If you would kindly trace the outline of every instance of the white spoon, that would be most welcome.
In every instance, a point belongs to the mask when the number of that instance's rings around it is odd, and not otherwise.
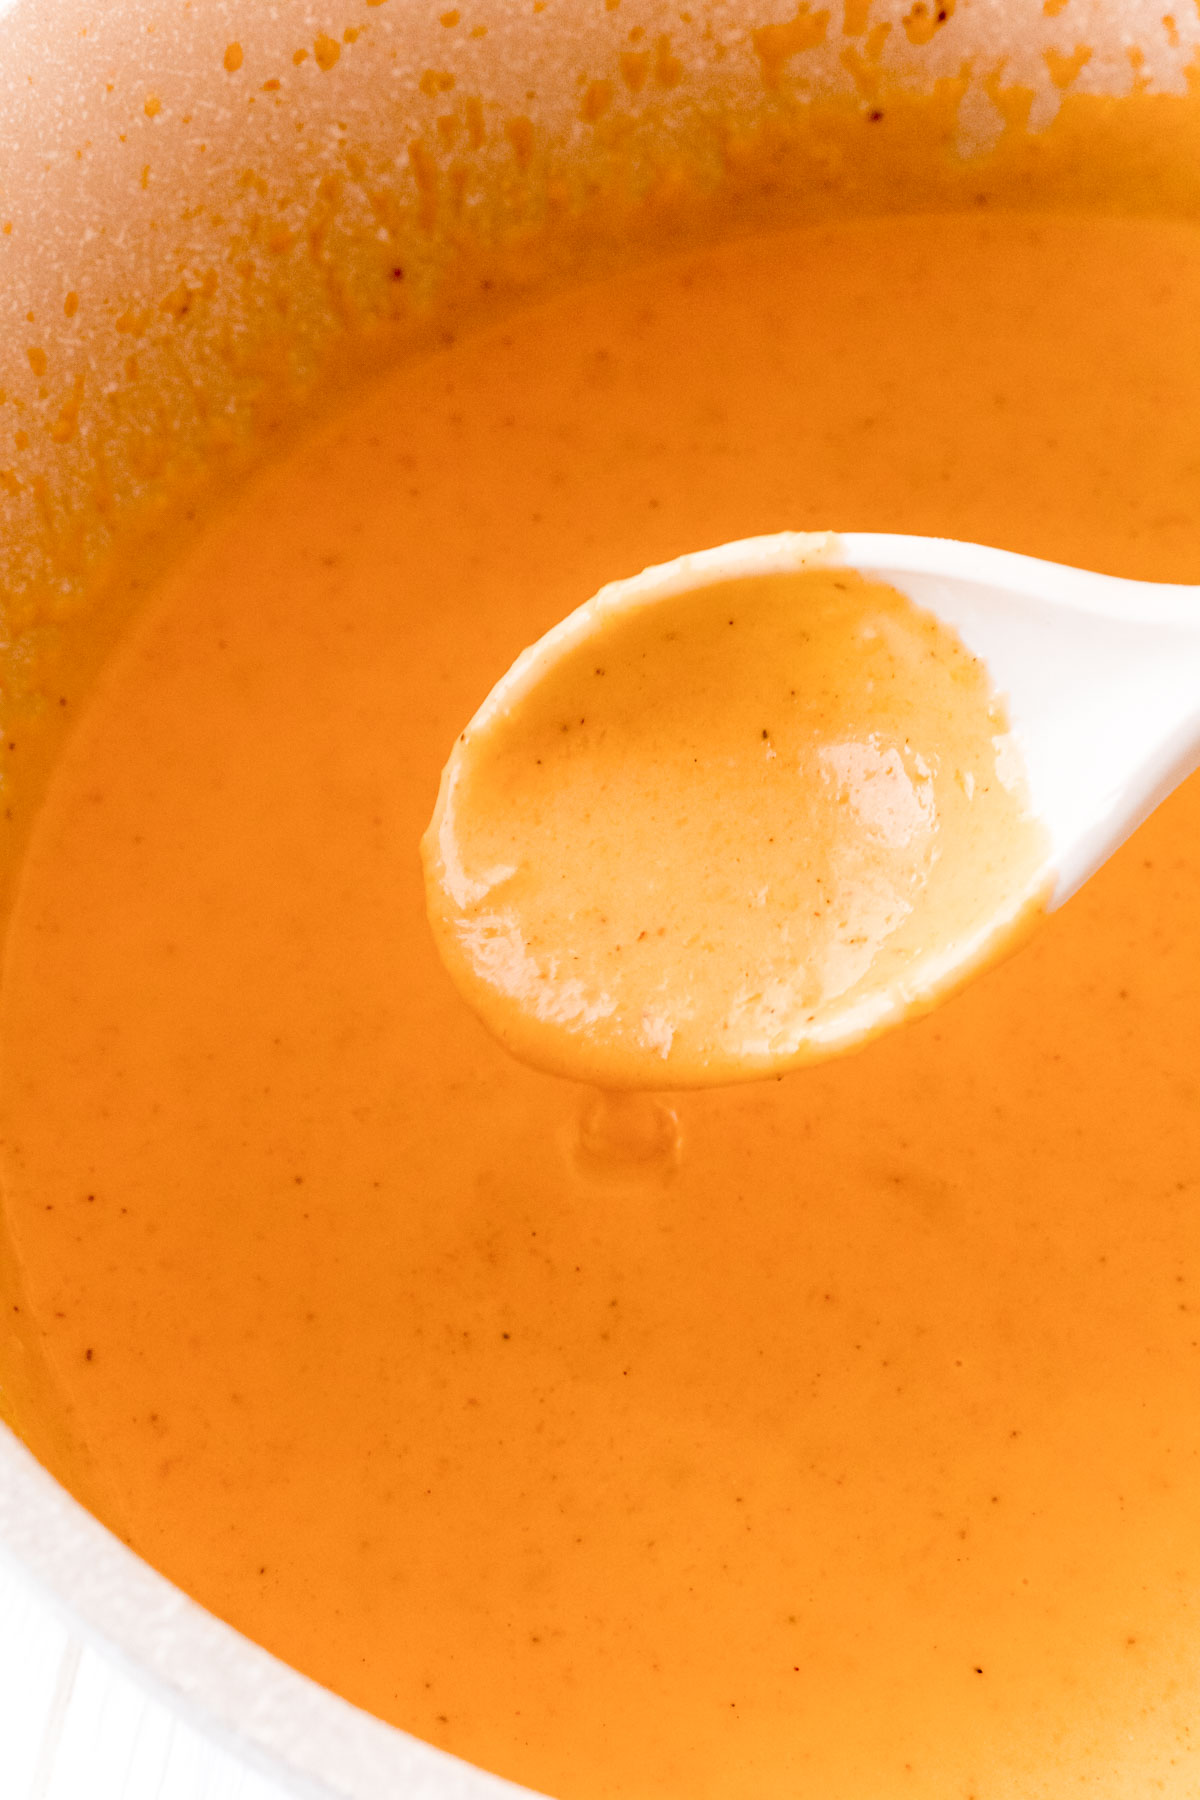
[[[431,921],[443,956],[465,996],[508,1047],[543,1068],[614,1086],[682,1086],[755,1078],[843,1049],[936,1000],[1001,951],[1032,902],[1050,910],[1063,903],[1200,760],[1200,589],[1121,580],[950,540],[881,535],[783,533],[690,554],[603,589],[518,658],[462,734],[449,761],[424,849]],[[737,936],[759,871],[754,837],[741,840],[736,867],[747,899],[730,898],[718,867],[712,920],[692,906],[681,940],[668,908],[694,873],[713,870],[693,849],[664,884],[653,879],[661,851],[720,801],[722,756],[656,837],[656,758],[678,753],[675,725],[655,737],[652,719],[632,770],[643,791],[607,785],[561,790],[558,814],[540,812],[550,765],[570,771],[569,738],[525,742],[525,727],[571,668],[590,676],[623,631],[646,632],[634,650],[634,671],[678,653],[685,597],[721,587],[720,628],[733,586],[798,575],[830,585],[829,570],[892,589],[951,629],[1004,703],[1009,731],[1023,765],[1025,803],[1041,827],[1036,871],[1004,907],[981,911],[961,934],[935,946],[911,944],[865,986],[827,978],[863,940],[856,919],[834,932],[818,1001],[791,987],[790,915],[779,910],[776,934],[758,967]],[[909,753],[902,717],[866,799],[885,794],[884,839],[898,800],[912,811],[931,766]],[[737,633],[722,641],[716,665],[695,664],[702,728],[682,762],[702,764],[732,705],[722,659]],[[507,840],[493,835],[497,789],[481,813],[471,785],[487,760],[515,769],[525,816]],[[572,897],[554,912],[569,866],[556,866],[551,818],[591,818],[594,806],[600,836],[576,841]],[[638,925],[644,889],[647,924],[654,906],[683,947],[658,990],[654,946],[629,928],[629,892]],[[624,911],[605,960],[579,955],[593,879],[605,914]],[[743,802],[766,830],[787,796],[780,786],[757,788],[749,741],[755,729],[732,745],[752,779]],[[800,781],[828,783],[829,751],[808,752],[801,727],[776,770],[797,768]],[[873,746],[871,694],[897,693],[903,672],[870,682],[857,701],[856,749]],[[473,805],[491,852],[469,872],[461,853]],[[699,1024],[718,975],[728,984],[716,1013]],[[552,906],[537,916],[522,898],[531,884]],[[778,666],[773,648],[762,668],[769,689]],[[804,858],[803,820],[799,836],[780,841]],[[777,692],[770,718],[788,719]],[[632,883],[619,874],[625,857],[636,872]],[[776,849],[773,879],[787,888]],[[820,902],[820,881],[800,906]],[[805,623],[800,609],[779,616]]]

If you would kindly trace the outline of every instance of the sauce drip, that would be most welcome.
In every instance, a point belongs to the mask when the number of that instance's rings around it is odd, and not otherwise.
[[[757,1077],[846,1048],[931,1000],[1009,938],[1038,900],[1048,853],[988,671],[947,626],[891,588],[843,568],[816,567],[723,581],[645,600],[639,587],[605,591],[517,664],[456,742],[424,847],[429,912],[441,954],[464,996],[508,1050],[546,1071],[616,1088],[715,1085]]]
[[[582,1096],[511,1059],[462,1004],[430,942],[418,853],[448,744],[516,654],[612,574],[786,525],[942,534],[1147,579],[1200,580],[1200,230],[1167,222],[971,216],[868,221],[741,243],[567,295],[395,374],[268,472],[180,563],[105,674],[59,765],[29,852],[6,951],[0,1107],[5,1217],[38,1343],[81,1460],[64,1471],[148,1559],[242,1630],[367,1709],[561,1800],[998,1800],[1002,1795],[1187,1800],[1200,1788],[1200,1092],[1200,784],[1190,782],[1018,953],[922,1019],[780,1081],[679,1095],[683,1156],[641,1182],[597,1182],[563,1143]]]

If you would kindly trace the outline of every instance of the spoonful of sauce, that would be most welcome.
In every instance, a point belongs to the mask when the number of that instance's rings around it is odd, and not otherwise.
[[[605,588],[516,659],[453,746],[423,848],[429,916],[443,961],[469,1004],[512,1054],[544,1070],[611,1089],[683,1089],[760,1078],[843,1050],[931,1005],[999,955],[1077,888],[1200,758],[1200,599],[1195,590],[1116,580],[950,540],[784,533],[686,556]]]

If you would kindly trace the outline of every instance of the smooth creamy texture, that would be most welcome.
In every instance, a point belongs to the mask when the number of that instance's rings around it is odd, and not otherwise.
[[[92,1453],[74,1474],[143,1553],[234,1623],[348,1696],[460,1753],[569,1800],[1063,1800],[1193,1800],[1200,1773],[1200,1088],[1200,786],[1190,782],[1023,951],[921,1021],[782,1081],[680,1097],[682,1155],[673,1176],[639,1185],[591,1181],[567,1153],[580,1095],[510,1059],[462,1006],[429,939],[417,851],[448,742],[516,653],[616,571],[784,525],[944,533],[1133,576],[1200,579],[1200,234],[1185,226],[972,217],[866,223],[740,246],[569,297],[397,376],[258,484],[186,559],[104,680],[61,765],[27,863],[5,965],[1,1133],[7,1219],[64,1417]]]
[[[1018,750],[987,671],[951,629],[891,588],[845,569],[814,568],[729,580],[648,601],[638,586],[598,597],[517,665],[455,742],[423,847],[429,911],[439,949],[462,994],[506,1048],[542,1070],[613,1088],[678,1088],[754,1079],[845,1048],[929,1001],[1008,941],[1045,886],[1049,843],[1032,815]]]

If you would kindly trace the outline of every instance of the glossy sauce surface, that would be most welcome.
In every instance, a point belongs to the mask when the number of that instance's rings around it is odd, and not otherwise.
[[[455,742],[422,847],[430,921],[445,964],[464,997],[507,1049],[542,1070],[611,1089],[714,1086],[758,1078],[834,1053],[904,1018],[1005,946],[1037,910],[1048,867],[1048,838],[1033,816],[1019,752],[987,670],[949,627],[892,588],[844,568],[821,567],[818,537],[809,548],[815,565],[657,593],[653,575],[598,595],[517,662]]]
[[[512,1061],[461,1005],[428,936],[417,850],[448,743],[519,649],[618,571],[783,526],[940,533],[1149,579],[1200,579],[1200,235],[1183,225],[977,218],[878,221],[737,246],[573,295],[399,374],[259,483],[182,563],[105,677],[62,762],[31,849],[6,955],[1,1130],[7,1222],[54,1385],[92,1463],[78,1477],[138,1549],[223,1616],[350,1698],[478,1762],[568,1800],[968,1800],[1188,1798],[1200,1780],[1200,1111],[1194,1040],[1200,989],[1200,787],[1189,783],[1021,953],[927,1017],[848,1057],[763,1085],[681,1096],[679,1166],[642,1184],[595,1180],[571,1155],[579,1093]]]

